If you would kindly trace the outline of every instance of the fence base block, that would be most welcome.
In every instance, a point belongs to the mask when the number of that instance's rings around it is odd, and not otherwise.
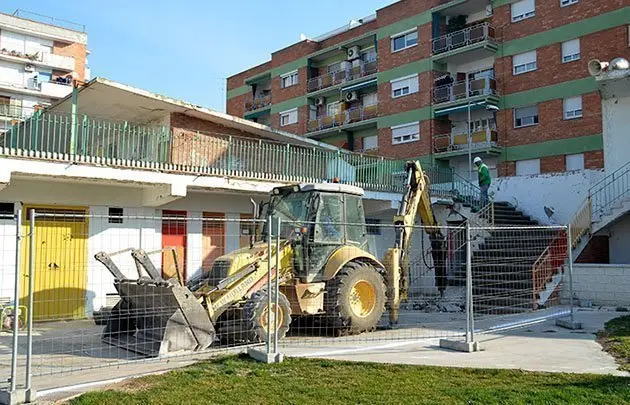
[[[0,391],[0,405],[15,405],[29,403],[34,402],[36,395],[33,389],[28,390],[24,389],[17,389],[14,391]]]
[[[281,363],[284,359],[284,355],[281,353],[267,353],[265,349],[253,348],[248,348],[248,355],[255,360],[261,362],[268,364],[275,363]]]
[[[583,328],[583,326],[581,322],[577,322],[569,318],[565,318],[563,319],[557,319],[556,322],[556,326],[572,330],[578,330]]]
[[[474,352],[481,351],[481,348],[479,342],[468,342],[460,341],[445,339],[440,339],[439,346],[446,349],[463,352],[470,353]]]

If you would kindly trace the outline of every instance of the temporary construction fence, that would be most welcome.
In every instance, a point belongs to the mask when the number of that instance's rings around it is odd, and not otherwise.
[[[174,357],[206,355],[254,347],[266,354],[303,351],[308,347],[433,338],[472,339],[476,335],[572,314],[572,306],[560,304],[560,290],[571,283],[571,262],[566,252],[571,240],[565,227],[499,227],[470,224],[448,227],[405,227],[414,233],[413,243],[406,255],[400,256],[405,281],[398,282],[399,271],[389,272],[398,229],[392,226],[349,222],[346,214],[310,222],[281,218],[228,220],[217,214],[182,216],[165,210],[161,216],[93,215],[76,210],[64,212],[39,209],[23,211],[4,219],[0,230],[4,239],[2,258],[3,329],[0,335],[0,374],[6,391],[33,387],[33,377],[56,375],[144,361],[166,361]],[[400,305],[391,300],[397,290],[401,293]],[[238,249],[245,249],[248,255],[237,255]]]

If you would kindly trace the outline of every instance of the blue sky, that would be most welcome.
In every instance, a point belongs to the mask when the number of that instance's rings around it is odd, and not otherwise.
[[[225,77],[267,60],[271,52],[297,42],[301,33],[314,37],[348,23],[350,19],[371,15],[375,10],[393,2],[392,0],[362,0],[341,2],[337,0],[320,0],[315,3],[298,0],[242,0],[238,1],[200,0],[125,0],[67,0],[62,2],[55,0],[4,0],[0,5],[0,12],[11,13],[18,8],[84,24],[88,33],[89,63],[93,76],[100,76],[193,103],[224,111]]]

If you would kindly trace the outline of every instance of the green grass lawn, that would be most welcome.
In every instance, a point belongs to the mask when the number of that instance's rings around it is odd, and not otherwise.
[[[106,391],[87,393],[69,402],[74,405],[103,404],[345,404],[541,404],[630,404],[630,378],[607,376],[524,372],[516,370],[490,370],[340,362],[323,360],[289,359],[282,364],[264,365],[242,356],[225,358],[202,363],[166,374],[131,380]]]
[[[605,329],[598,333],[598,340],[602,345],[606,351],[610,353],[617,361],[620,365],[619,369],[630,371],[630,315],[616,318],[609,321],[605,325]]]

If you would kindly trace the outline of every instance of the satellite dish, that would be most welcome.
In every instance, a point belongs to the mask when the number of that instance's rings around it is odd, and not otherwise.
[[[308,39],[306,35],[303,33],[301,33],[300,36],[300,41],[303,41]]]

